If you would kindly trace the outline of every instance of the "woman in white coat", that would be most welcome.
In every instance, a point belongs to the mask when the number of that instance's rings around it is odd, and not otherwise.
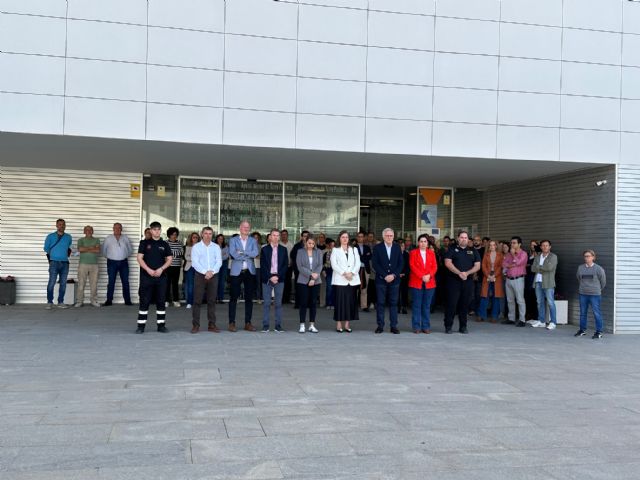
[[[340,333],[344,331],[348,333],[352,331],[350,327],[350,321],[358,319],[357,289],[360,284],[359,272],[360,268],[360,259],[358,250],[350,246],[348,231],[342,230],[339,235],[339,245],[334,248],[331,255],[331,264],[333,272],[332,282],[335,298],[334,320],[336,321],[336,331]],[[341,323],[344,322],[344,330]]]

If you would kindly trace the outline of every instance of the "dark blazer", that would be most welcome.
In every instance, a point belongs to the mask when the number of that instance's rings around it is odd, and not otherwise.
[[[390,274],[396,275],[392,284],[398,284],[400,281],[400,273],[402,273],[404,264],[401,248],[398,244],[394,242],[391,247],[391,259],[389,259],[384,242],[382,242],[374,247],[372,258],[373,266],[376,276],[376,283],[386,284],[384,277]]]
[[[362,252],[360,255],[360,259],[363,264],[365,269],[367,273],[370,273],[371,271],[370,263],[372,258],[372,253],[371,249],[367,244],[363,244]],[[358,253],[360,253],[360,246],[356,243],[353,247],[358,249]]]
[[[262,283],[268,283],[271,276],[271,259],[273,250],[271,245],[268,244],[261,249],[260,258],[260,274]],[[288,253],[287,248],[281,245],[278,245],[277,255],[278,257],[278,283],[284,283],[288,267]]]

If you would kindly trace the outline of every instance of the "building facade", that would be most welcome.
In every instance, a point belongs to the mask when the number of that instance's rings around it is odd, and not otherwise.
[[[435,229],[442,235],[463,226],[492,237],[550,238],[561,259],[560,282],[572,306],[576,297],[573,273],[585,248],[595,248],[610,278],[604,302],[609,331],[640,332],[633,310],[638,298],[635,273],[639,267],[633,249],[640,163],[640,3],[626,0],[189,0],[113,0],[105,3],[80,0],[0,0],[0,274],[18,276],[20,301],[43,301],[42,239],[58,217],[66,217],[76,238],[84,224],[93,223],[102,237],[114,221],[121,221],[136,240],[149,219],[160,218],[189,230],[205,222],[228,234],[243,213],[262,226],[331,229],[378,226],[394,221],[403,234]],[[430,213],[438,217],[421,224]]]

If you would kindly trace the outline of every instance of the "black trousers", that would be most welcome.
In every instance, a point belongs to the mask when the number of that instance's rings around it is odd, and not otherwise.
[[[452,329],[454,318],[457,312],[459,319],[459,330],[467,329],[467,317],[469,304],[473,294],[474,284],[472,278],[464,280],[450,276],[447,279],[447,304],[444,322],[446,331]]]
[[[305,323],[307,310],[309,310],[309,322],[315,322],[317,301],[320,285],[309,286],[305,284],[296,283],[296,298],[299,302],[299,315],[300,323]]]
[[[208,327],[216,326],[216,316],[215,309],[218,286],[218,274],[207,280],[204,275],[196,271],[195,273],[194,292],[194,302],[192,308],[192,325],[199,327],[200,325],[200,312],[203,299],[206,294],[207,310]]]
[[[145,273],[141,273],[140,280],[140,302],[137,323],[142,325],[146,324],[149,306],[152,300],[155,299],[156,306],[157,324],[165,324],[165,297],[167,285],[167,278],[164,274],[159,277],[152,277]]]
[[[236,320],[236,313],[237,301],[240,295],[241,285],[244,287],[245,311],[245,324],[250,324],[251,322],[253,305],[253,300],[256,282],[256,278],[248,269],[243,271],[237,276],[230,276],[231,292],[231,296],[229,304],[229,324],[235,324]]]
[[[172,302],[180,302],[179,285],[179,279],[181,271],[181,266],[171,266],[166,270],[167,274],[168,281],[166,289],[166,297],[167,301]]]

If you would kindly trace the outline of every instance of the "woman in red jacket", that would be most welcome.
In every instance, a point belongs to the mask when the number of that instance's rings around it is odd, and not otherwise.
[[[430,334],[430,307],[436,286],[435,277],[437,269],[437,264],[434,251],[428,248],[428,237],[425,233],[418,237],[418,248],[412,250],[409,255],[409,264],[410,272],[409,281],[412,297],[412,326],[413,332],[417,334],[421,333]]]

